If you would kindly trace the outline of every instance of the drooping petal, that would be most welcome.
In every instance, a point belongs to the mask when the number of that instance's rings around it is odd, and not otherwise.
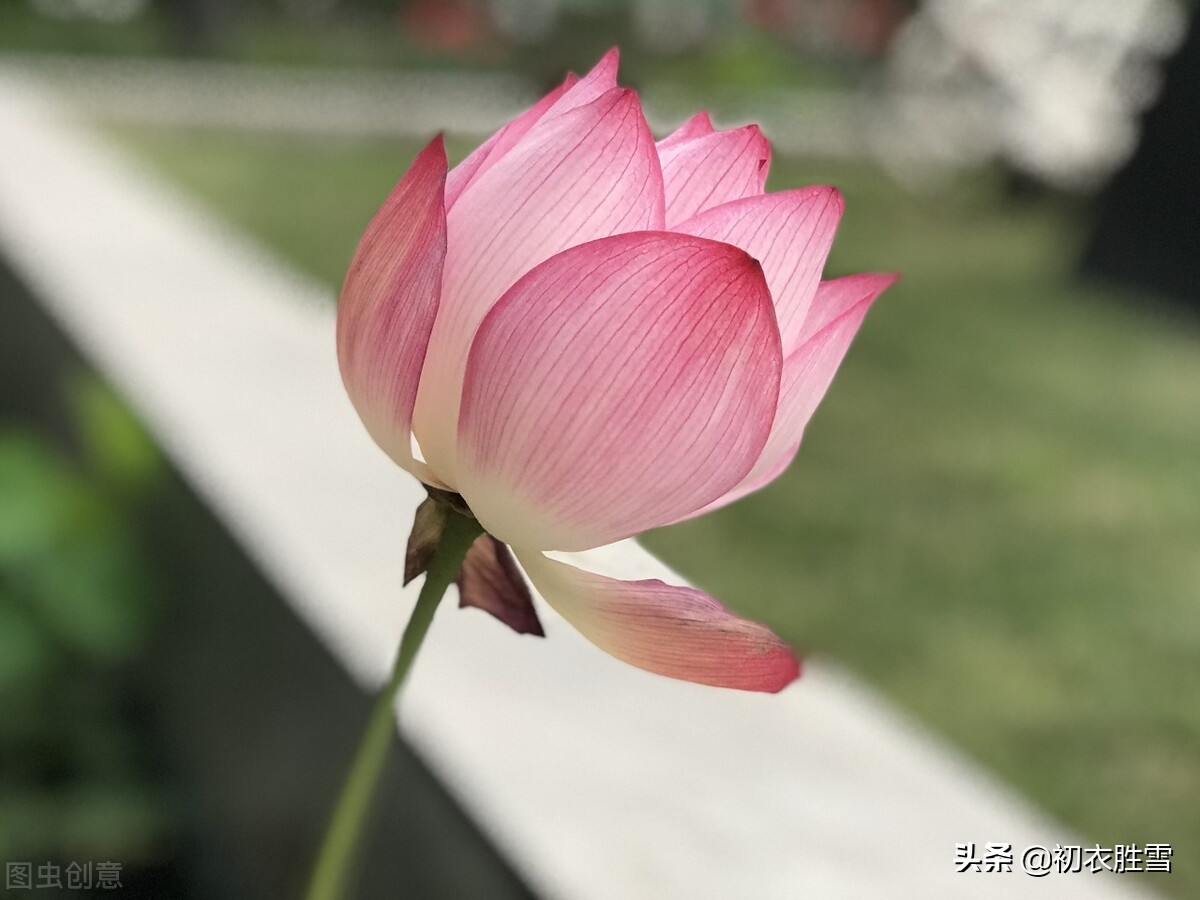
[[[568,75],[562,84],[548,93],[532,107],[505,125],[449,172],[447,177],[445,201],[447,210],[451,209],[461,195],[482,173],[495,164],[514,147],[517,143],[579,79],[573,73]]]
[[[663,211],[661,174],[651,136],[635,92],[616,89],[577,109],[538,123],[518,146],[476,180],[448,215],[449,244],[441,307],[433,332],[415,415],[415,429],[425,458],[443,481],[454,485],[454,445],[463,374],[470,342],[485,314],[518,278],[539,263],[566,248],[612,234],[661,227]]]
[[[681,142],[713,133],[714,129],[711,119],[707,111],[702,110],[691,117],[673,132],[665,137],[656,144],[660,153]]]
[[[804,430],[831,383],[870,307],[883,291],[898,279],[895,274],[860,274],[821,283],[801,334],[802,345],[784,359],[778,410],[770,436],[758,461],[742,482],[701,512],[719,508],[767,485],[786,470],[798,450]]]
[[[552,607],[596,646],[631,665],[665,676],[708,685],[751,691],[777,692],[799,677],[799,661],[789,647],[765,626],[736,616],[712,597],[696,589],[669,585],[657,579],[623,581],[586,571],[535,552],[517,551],[518,558],[537,590]]]
[[[785,355],[799,346],[799,336],[814,295],[843,210],[841,194],[832,187],[812,187],[751,197],[709,209],[676,226],[674,230],[727,242],[740,247],[762,263],[775,303]]]
[[[367,227],[351,263],[340,296],[337,319],[337,351],[342,378],[353,405],[375,441],[399,465],[431,484],[438,481],[412,453],[411,420],[428,343],[439,304],[447,242],[444,188],[447,171],[443,142],[439,135],[418,156]]]
[[[666,139],[657,146],[663,173],[666,208],[665,213],[666,227],[671,228],[705,210],[731,201],[763,194],[770,161],[770,146],[757,125],[716,132],[666,144]]]
[[[486,611],[518,633],[544,636],[544,631],[533,604],[529,590],[507,546],[486,533],[479,536],[468,550],[456,583],[459,589],[460,607],[473,607]]]
[[[592,548],[674,520],[709,503],[741,480],[761,453],[774,418],[782,359],[770,297],[757,262],[731,245],[664,231],[619,235],[567,250],[536,268],[515,285],[483,320],[470,350],[458,434],[457,487],[488,531],[513,546],[568,550]]]

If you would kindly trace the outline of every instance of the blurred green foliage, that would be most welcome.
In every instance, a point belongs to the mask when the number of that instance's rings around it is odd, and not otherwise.
[[[0,423],[0,860],[61,861],[115,860],[129,866],[154,857],[169,816],[158,786],[148,774],[137,693],[131,681],[132,668],[145,649],[155,618],[155,588],[150,566],[139,545],[132,516],[144,491],[156,482],[161,463],[156,450],[115,397],[92,378],[74,379],[69,396],[82,451],[74,459],[29,426]]]
[[[828,273],[899,269],[905,277],[874,309],[811,427],[796,464],[770,488],[726,509],[646,536],[648,546],[741,612],[764,620],[804,651],[842,661],[1068,824],[1100,843],[1172,842],[1179,850],[1200,844],[1200,704],[1194,690],[1200,682],[1200,554],[1200,329],[1155,314],[1146,299],[1078,285],[1072,272],[1085,221],[1079,209],[1052,198],[1013,200],[999,176],[980,172],[932,194],[910,194],[867,165],[777,159],[771,188],[823,182],[841,185],[848,204]],[[257,137],[124,129],[120,139],[318,278],[338,284],[363,227],[418,148],[417,144]],[[1181,857],[1175,875],[1152,885],[1183,897],[1200,892],[1200,872]]]
[[[0,51],[14,51],[35,53],[88,54],[120,56],[162,55],[171,51],[172,45],[164,17],[154,12],[149,13],[132,22],[115,23],[94,19],[82,19],[66,21],[39,13],[26,0],[6,0],[0,4]]]
[[[188,37],[185,21],[169,13],[169,4],[154,4],[128,21],[110,21],[84,16],[62,19],[37,13],[29,3],[0,3],[0,51],[93,56],[155,58],[197,54],[214,59],[277,65],[489,70],[523,73],[544,88],[561,80],[565,71],[589,65],[615,44],[622,48],[622,80],[636,87],[651,83],[669,94],[697,95],[716,108],[745,93],[800,87],[839,87],[852,83],[860,72],[854,61],[801,54],[778,35],[741,23],[726,3],[710,4],[722,12],[701,44],[668,54],[639,40],[630,16],[630,4],[577,4],[562,11],[552,31],[531,44],[515,43],[486,32],[468,47],[455,50],[412,34],[394,3],[357,3],[332,12],[301,14],[302,3],[289,13],[272,4],[214,4],[201,33]]]

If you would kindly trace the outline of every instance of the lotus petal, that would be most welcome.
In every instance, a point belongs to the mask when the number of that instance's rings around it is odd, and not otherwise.
[[[517,551],[518,560],[543,598],[593,644],[624,662],[664,676],[714,686],[761,692],[778,692],[799,676],[800,663],[788,645],[762,624],[737,617],[712,597],[694,588],[669,585],[658,579],[624,581],[590,572],[534,552]]]
[[[351,401],[373,439],[397,464],[428,483],[440,482],[412,452],[411,422],[427,347],[439,305],[447,243],[447,230],[444,197],[447,163],[441,136],[434,139],[419,155],[370,222],[352,260],[340,296],[337,319],[337,352],[342,377]]]
[[[731,245],[674,233],[646,232],[615,236],[567,250],[537,267],[513,287],[482,321],[469,355],[458,436],[457,488],[488,531],[513,546],[573,550],[599,546],[674,520],[708,504],[738,483],[758,459],[774,419],[782,360],[771,301],[758,263]]]

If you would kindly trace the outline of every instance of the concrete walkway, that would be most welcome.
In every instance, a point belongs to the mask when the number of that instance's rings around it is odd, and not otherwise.
[[[1131,897],[1152,876],[1026,875],[1020,871],[1020,853],[1029,845],[1084,844],[833,666],[817,661],[800,681],[775,698],[726,692],[660,679],[622,665],[594,649],[543,606],[547,640],[522,639],[482,615],[443,604],[401,710],[404,730],[429,763],[535,889],[553,898],[792,898]],[[420,488],[371,445],[345,398],[336,369],[327,289],[311,283],[103,143],[34,80],[0,75],[0,248],[97,367],[123,392],[179,467],[311,628],[325,640],[365,689],[380,682],[416,593],[400,589],[403,545]],[[1011,843],[1016,855],[1014,873],[955,874],[955,844]],[[597,554],[616,569],[677,580],[636,544],[626,543]]]

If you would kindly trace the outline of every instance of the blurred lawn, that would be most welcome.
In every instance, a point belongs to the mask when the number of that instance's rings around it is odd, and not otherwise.
[[[1060,818],[1100,844],[1170,842],[1177,848],[1174,877],[1126,876],[1182,896],[1200,896],[1200,698],[1200,330],[1153,315],[1133,298],[1078,287],[1070,272],[1082,236],[1081,217],[1056,201],[1007,201],[991,176],[978,176],[933,196],[909,196],[866,167],[783,160],[776,164],[773,188],[831,180],[844,189],[849,206],[828,273],[899,269],[905,278],[875,309],[812,426],[796,465],[770,489],[717,514],[651,534],[646,545],[741,612],[763,619],[805,651],[845,663]],[[325,141],[121,129],[120,140],[331,286],[338,283],[363,226],[417,149],[417,144]]]

